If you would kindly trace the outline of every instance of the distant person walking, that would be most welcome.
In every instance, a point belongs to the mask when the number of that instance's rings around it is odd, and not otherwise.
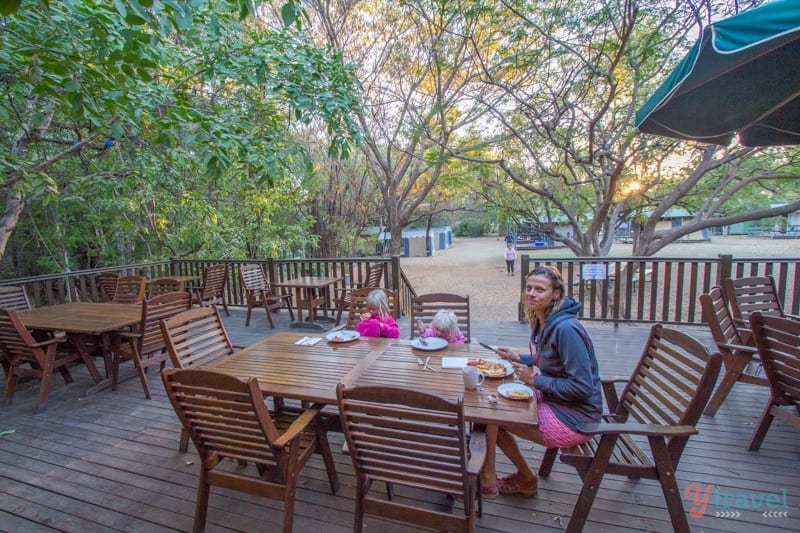
[[[515,263],[517,255],[512,243],[508,242],[507,243],[504,255],[507,267],[507,274],[513,276],[515,272]]]
[[[508,232],[505,238],[505,242],[508,244],[512,244],[513,245],[515,241],[514,236],[511,232]]]

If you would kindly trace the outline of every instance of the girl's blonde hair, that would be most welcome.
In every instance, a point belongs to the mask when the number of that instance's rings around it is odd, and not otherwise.
[[[382,317],[390,316],[391,312],[388,299],[385,292],[380,289],[375,289],[368,294],[366,300],[366,305],[374,307],[378,310],[379,315]]]
[[[458,323],[456,315],[451,311],[440,309],[434,316],[431,321],[431,327],[448,333],[448,337],[453,337],[456,335],[458,328]]]
[[[559,309],[563,305],[565,293],[564,288],[564,282],[560,272],[555,266],[547,265],[537,267],[530,271],[525,280],[531,277],[543,277],[550,280],[553,291],[558,293],[545,313],[545,321],[548,316]],[[527,309],[527,316],[530,327],[533,328],[536,326],[537,318],[533,311]]]

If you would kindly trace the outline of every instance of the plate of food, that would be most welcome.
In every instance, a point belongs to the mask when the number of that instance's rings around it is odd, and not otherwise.
[[[489,360],[480,358],[478,359],[472,359],[467,362],[467,366],[475,366],[486,378],[504,378],[513,374],[514,370],[513,366],[509,361],[501,360]]]
[[[438,337],[432,337],[422,338],[420,337],[413,340],[411,344],[413,348],[425,351],[432,351],[444,349],[448,346],[448,341]]]
[[[326,335],[326,339],[330,342],[335,343],[345,343],[357,340],[361,336],[359,332],[354,330],[340,330],[338,331],[331,332]]]
[[[526,401],[531,399],[535,392],[529,387],[523,384],[515,383],[506,383],[499,386],[497,390],[500,395],[508,399]]]

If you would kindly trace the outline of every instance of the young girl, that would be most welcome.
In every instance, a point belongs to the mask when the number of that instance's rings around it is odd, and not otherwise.
[[[416,324],[421,338],[432,337],[438,337],[443,338],[452,343],[465,343],[464,335],[458,327],[457,317],[453,312],[442,309],[435,314],[428,328],[419,319]]]
[[[391,315],[388,299],[384,291],[379,289],[371,291],[367,296],[366,301],[367,312],[363,314],[360,321],[355,328],[362,336],[369,337],[376,337],[399,338],[399,328],[395,320]]]
[[[514,274],[515,268],[516,252],[514,248],[512,243],[508,242],[504,255],[507,267],[507,274],[513,276]]]

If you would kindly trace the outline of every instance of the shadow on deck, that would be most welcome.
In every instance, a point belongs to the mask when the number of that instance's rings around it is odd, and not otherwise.
[[[68,386],[56,379],[46,412],[34,416],[35,389],[22,387],[13,406],[0,409],[0,531],[189,531],[192,525],[196,487],[197,455],[177,452],[179,424],[160,386],[153,386],[154,400],[145,400],[137,378],[122,383],[119,390],[82,397],[91,380],[81,367],[74,370],[75,383]],[[690,440],[676,475],[692,528],[698,531],[800,530],[800,439],[797,431],[776,421],[759,452],[746,452],[746,445],[768,394],[756,386],[738,384],[715,418],[702,417],[699,434]],[[534,526],[543,531],[564,530],[581,485],[575,471],[557,462],[550,477],[541,481],[537,498],[503,497],[484,502],[484,517],[477,520],[476,531],[522,531]],[[604,481],[586,526],[587,531],[669,531],[671,527],[659,484],[648,480],[635,481],[609,476]],[[322,461],[315,457],[301,475],[295,518],[295,531],[351,531],[355,489],[350,459],[340,453],[343,436],[334,432],[330,437],[342,486],[337,496],[329,493]],[[208,531],[276,531],[280,527],[281,503],[217,489],[211,494]],[[638,357],[649,328],[588,323],[603,375],[628,375]],[[234,308],[225,320],[234,343],[247,344],[278,331],[289,330],[287,312],[276,313],[276,330],[270,330],[263,313],[255,313],[249,329],[244,327],[244,310]],[[487,343],[527,346],[528,326],[515,322],[473,321],[473,336]],[[536,469],[544,449],[524,442],[521,446],[531,465]],[[412,531],[403,526],[367,520],[367,530]],[[500,454],[498,474],[507,475],[513,466]],[[408,319],[400,320],[401,336],[409,335]],[[400,496],[418,502],[424,495],[400,492]],[[704,330],[694,330],[707,343],[709,337]],[[156,374],[151,374],[151,384],[158,384]],[[708,500],[701,500],[709,487]]]

